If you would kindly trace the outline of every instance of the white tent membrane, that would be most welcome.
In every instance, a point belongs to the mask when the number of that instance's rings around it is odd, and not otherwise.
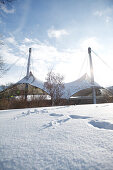
[[[66,83],[65,82],[65,87],[64,92],[65,90],[63,97],[65,98],[69,98],[76,93],[82,90],[88,89],[92,88],[91,80],[87,73],[85,73],[82,77],[72,82]],[[95,86],[95,88],[103,88],[97,83],[95,81],[93,86]]]
[[[66,98],[67,100],[69,98],[74,94],[82,90],[88,89],[93,87],[92,86],[90,78],[87,74],[86,72],[81,78],[75,81],[69,83],[65,83],[64,86],[65,86],[64,90],[64,94],[63,94],[62,98]],[[41,81],[35,78],[31,72],[30,73],[30,74],[28,78],[27,77],[26,75],[23,79],[22,79],[15,84],[26,84],[26,83],[35,87],[39,88],[48,93],[48,92],[44,87],[44,82]],[[101,88],[101,86],[95,82],[94,85],[97,88]]]
[[[15,84],[28,84],[41,89],[45,91],[44,86],[44,82],[41,81],[35,78],[33,74],[30,72],[29,77],[26,76]]]

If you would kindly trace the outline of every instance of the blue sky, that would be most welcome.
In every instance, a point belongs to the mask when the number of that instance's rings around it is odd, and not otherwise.
[[[16,82],[26,75],[26,69],[28,54],[28,50],[30,46],[32,48],[31,63],[31,70],[36,77],[44,81],[47,73],[50,68],[55,69],[53,70],[65,76],[65,82],[76,80],[86,72],[90,73],[89,72],[89,67],[88,54],[87,50],[89,46],[109,65],[109,68],[103,63],[92,53],[94,67],[95,81],[105,86],[109,85],[113,85],[113,78],[111,77],[113,73],[113,19],[113,0],[45,0],[17,0],[10,6],[1,6],[0,13],[0,30],[1,40],[3,40],[4,44],[0,49],[0,54],[3,58],[6,64],[6,68],[13,66],[1,79],[1,83],[0,84],[4,84],[12,82]]]

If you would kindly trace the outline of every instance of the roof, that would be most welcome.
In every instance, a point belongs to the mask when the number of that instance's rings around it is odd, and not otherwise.
[[[75,81],[67,83],[64,84],[65,88],[64,89],[64,93],[62,97],[63,98],[69,99],[67,98],[69,98],[76,93],[82,90],[83,90],[87,89],[92,88],[91,80],[89,76],[88,76],[86,72],[81,78]],[[26,83],[33,86],[41,89],[47,93],[48,93],[49,95],[48,90],[47,91],[44,87],[44,82],[39,80],[30,72],[29,76],[28,77],[26,76],[15,84],[15,85],[20,84],[26,84]],[[101,88],[101,86],[95,82],[94,81],[94,86],[98,88]]]
[[[15,84],[29,84],[36,87],[41,89],[45,91],[44,88],[44,82],[37,79],[36,80],[36,76],[35,78],[34,76],[30,71],[29,77],[26,76]]]
[[[65,90],[63,91],[65,91],[63,96],[64,98],[68,98],[72,96],[74,94],[82,90],[92,88],[93,84],[92,86],[91,80],[87,73],[85,73],[81,78],[75,81],[67,83],[65,83]],[[94,82],[94,86],[100,88],[102,87],[98,84],[99,83]]]

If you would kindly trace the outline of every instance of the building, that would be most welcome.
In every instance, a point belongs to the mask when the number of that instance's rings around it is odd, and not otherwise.
[[[47,99],[49,95],[49,94],[45,88],[44,87],[44,82],[41,81],[35,78],[31,72],[30,72],[29,76],[26,76],[15,84],[10,86],[4,90],[0,92],[0,97],[3,98],[3,97],[8,98],[13,98],[17,97],[22,96],[24,97],[26,93],[26,83],[27,85],[27,97],[30,101],[30,98],[38,98],[39,96],[43,96]],[[65,83],[64,86],[65,87],[63,93],[62,99],[65,99],[69,101],[70,103],[75,104],[79,104],[92,103],[92,85],[90,77],[89,77],[86,72],[82,77],[77,80],[74,81],[69,83]],[[96,97],[97,103],[107,102],[111,102],[113,99],[113,94],[107,89],[106,89],[98,84],[99,83],[94,82],[95,89],[96,93]],[[50,100],[50,97],[49,98]]]

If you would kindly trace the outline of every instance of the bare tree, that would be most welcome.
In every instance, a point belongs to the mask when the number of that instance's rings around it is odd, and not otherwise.
[[[0,4],[8,4],[16,0],[0,0]]]
[[[64,77],[62,75],[58,74],[55,74],[51,69],[50,73],[49,71],[46,78],[46,82],[44,84],[45,89],[46,89],[51,97],[52,105],[59,104],[59,102],[63,94],[64,86],[64,82],[63,84]]]
[[[0,0],[0,10],[5,10],[5,12],[7,8],[12,8],[12,3],[16,0]]]

